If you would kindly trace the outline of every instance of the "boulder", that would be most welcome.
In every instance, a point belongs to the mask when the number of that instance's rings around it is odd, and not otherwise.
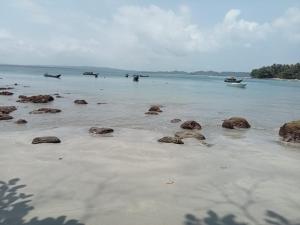
[[[27,121],[23,119],[20,119],[14,122],[17,124],[26,124],[27,122]]]
[[[296,121],[293,121],[286,123],[282,126],[280,127],[279,134],[282,137],[283,141],[287,142],[300,143],[300,120]]]
[[[8,114],[18,109],[14,106],[0,106],[0,113],[7,114]]]
[[[154,111],[149,111],[144,114],[148,115],[159,115],[159,113]]]
[[[162,112],[162,111],[158,105],[154,105],[150,107],[148,111],[151,112]]]
[[[0,90],[8,90],[15,89],[13,87],[0,87]]]
[[[36,103],[47,103],[52,101],[55,99],[50,95],[44,95],[28,96],[21,95],[20,94],[19,99],[17,102],[25,103],[29,102]]]
[[[187,121],[183,123],[183,125],[182,123],[180,127],[183,129],[187,129],[192,130],[196,129],[200,130],[201,129],[201,125],[195,121]]]
[[[183,144],[185,143],[180,139],[179,138],[166,136],[166,137],[161,138],[157,141],[159,142],[166,143]]]
[[[84,100],[75,100],[74,103],[77,104],[89,104]]]
[[[169,122],[174,123],[178,123],[182,121],[181,119],[173,119]]]
[[[249,128],[251,127],[247,120],[245,118],[239,117],[234,117],[227,119],[223,121],[222,127],[225,128],[231,129],[238,128]]]
[[[179,131],[175,133],[175,137],[180,139],[189,138],[194,138],[198,140],[205,140],[205,136],[200,133],[196,131]]]
[[[7,91],[2,91],[1,93],[0,91],[0,95],[9,96],[13,95],[14,93]]]
[[[13,119],[13,117],[7,114],[1,113],[0,114],[0,120],[9,120]]]
[[[105,134],[114,132],[115,131],[111,128],[104,128],[92,127],[89,129],[89,133],[94,134]]]
[[[44,137],[37,137],[33,139],[32,144],[50,143],[61,143],[61,140],[58,138],[54,136],[46,136]]]
[[[52,113],[58,113],[62,111],[60,109],[48,108],[41,108],[30,112],[30,114],[37,114]]]

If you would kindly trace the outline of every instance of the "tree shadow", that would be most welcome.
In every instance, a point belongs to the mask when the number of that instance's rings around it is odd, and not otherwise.
[[[207,216],[202,219],[195,216],[196,215],[190,214],[186,214],[185,217],[184,225],[252,225],[253,223],[242,222],[238,222],[236,218],[238,218],[233,214],[228,214],[224,216],[221,216],[212,210],[208,210],[207,212]],[[298,222],[293,222],[289,220],[283,216],[273,211],[269,210],[268,209],[265,213],[264,223],[260,223],[260,225],[300,225],[300,223]]]
[[[15,178],[8,181],[9,182],[0,181],[0,224],[3,225],[85,225],[77,220],[67,220],[66,216],[60,216],[56,218],[48,217],[44,219],[40,219],[37,217],[35,217],[26,222],[24,218],[30,211],[34,209],[34,207],[30,206],[31,199],[30,198],[34,195],[28,195],[23,193],[19,190],[27,186],[25,185],[20,185],[16,184],[21,180],[19,178]]]

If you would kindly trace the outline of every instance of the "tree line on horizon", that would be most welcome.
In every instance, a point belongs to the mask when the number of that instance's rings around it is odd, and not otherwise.
[[[252,78],[271,78],[290,79],[300,79],[300,63],[295,63],[297,64],[274,64],[270,66],[265,66],[257,69],[253,69],[250,74]]]

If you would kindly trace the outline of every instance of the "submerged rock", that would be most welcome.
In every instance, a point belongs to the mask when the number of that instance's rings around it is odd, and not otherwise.
[[[238,128],[249,128],[251,127],[247,120],[245,118],[239,117],[234,117],[227,119],[223,121],[222,127],[225,128],[231,129]]]
[[[18,109],[14,106],[0,106],[0,113],[7,114],[8,114]]]
[[[149,111],[144,114],[148,115],[159,115],[159,113],[154,111]]]
[[[183,125],[182,123],[180,127],[183,129],[189,129],[191,130],[196,129],[200,130],[201,129],[201,125],[195,121],[187,121],[183,123]]]
[[[55,99],[50,95],[44,95],[28,96],[21,95],[20,94],[19,99],[17,102],[25,103],[29,102],[36,103],[47,103],[52,101]]]
[[[179,138],[166,136],[166,137],[161,138],[157,141],[159,142],[166,143],[183,144],[185,143],[180,139]]]
[[[11,90],[15,88],[12,87],[0,87],[0,90]]]
[[[173,119],[169,122],[174,123],[178,123],[182,121],[183,120],[179,119],[175,118],[177,119]]]
[[[154,105],[150,107],[148,111],[151,112],[162,112],[162,109],[161,111],[160,106],[156,105]]]
[[[89,133],[94,134],[105,134],[114,132],[115,131],[111,128],[104,128],[92,127],[89,129]]]
[[[205,140],[205,136],[200,133],[196,131],[179,131],[175,133],[175,137],[182,139],[187,138],[194,138],[198,140]]]
[[[89,104],[84,100],[75,100],[74,103],[77,104]]]
[[[296,121],[293,121],[286,123],[282,126],[280,127],[279,134],[282,137],[283,141],[287,142],[300,143],[300,120]]]
[[[0,95],[9,96],[13,95],[14,93],[7,91],[2,91],[1,93],[0,91]]]
[[[44,137],[37,137],[33,139],[32,144],[50,143],[61,143],[61,140],[58,138],[54,136],[46,136]]]
[[[7,114],[1,113],[0,114],[0,120],[9,120],[13,119],[13,117]]]
[[[51,113],[58,113],[62,111],[60,109],[48,108],[39,108],[41,109],[35,110],[30,112],[30,114],[36,114]]]
[[[20,119],[14,122],[17,124],[26,124],[27,122],[27,121],[23,119]]]

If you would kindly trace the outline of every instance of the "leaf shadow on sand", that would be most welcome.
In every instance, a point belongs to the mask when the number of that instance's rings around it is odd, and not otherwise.
[[[299,219],[295,222],[276,212],[271,210],[266,210],[264,213],[263,221],[259,221],[255,216],[251,214],[250,208],[255,206],[257,202],[254,197],[255,192],[258,187],[266,180],[261,180],[248,187],[248,189],[237,185],[235,190],[243,193],[245,197],[243,201],[238,201],[233,199],[230,195],[220,188],[216,188],[220,193],[223,198],[222,200],[216,200],[205,198],[202,199],[215,203],[217,205],[223,204],[224,206],[232,208],[236,208],[247,221],[247,222],[239,220],[237,215],[231,213],[224,215],[220,215],[216,212],[210,209],[209,208],[206,212],[207,215],[203,218],[200,218],[192,214],[186,214],[185,217],[184,225],[300,225],[300,221]]]
[[[25,217],[28,213],[34,209],[34,207],[30,206],[31,198],[34,195],[28,195],[24,193],[21,193],[20,189],[25,188],[27,185],[20,185],[17,183],[21,180],[19,178],[15,178],[8,181],[9,182],[0,181],[0,224],[3,225],[85,225],[77,220],[71,219],[73,220],[67,220],[66,216],[60,216],[55,218],[49,217],[42,219],[37,218],[39,217],[35,217],[25,222]]]
[[[253,223],[242,222],[238,221],[236,216],[233,214],[228,214],[224,216],[219,216],[216,212],[212,210],[208,210],[207,212],[207,216],[202,219],[199,218],[192,214],[186,214],[185,217],[184,225],[252,225]],[[300,223],[294,223],[289,220],[283,216],[273,211],[269,210],[267,210],[265,214],[265,216],[264,223],[259,223],[262,225],[300,225]]]

